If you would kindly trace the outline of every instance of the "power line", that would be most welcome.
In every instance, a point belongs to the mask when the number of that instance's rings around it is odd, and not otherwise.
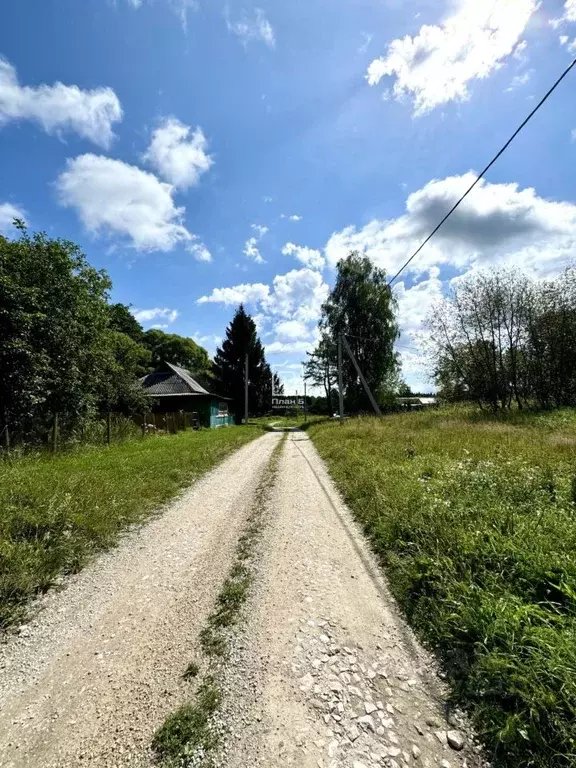
[[[471,185],[417,249],[391,279],[388,283],[388,288],[390,286],[431,239],[472,190],[504,152],[516,137],[545,102],[571,70],[576,64],[576,59],[574,59],[521,124],[504,145],[477,177]]]

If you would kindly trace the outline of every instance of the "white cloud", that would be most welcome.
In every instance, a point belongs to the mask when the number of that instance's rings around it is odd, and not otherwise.
[[[285,274],[275,276],[271,287],[262,283],[243,284],[231,287],[214,288],[211,294],[201,297],[197,303],[221,303],[226,305],[244,303],[254,305],[261,314],[261,326],[270,318],[279,318],[296,321],[306,324],[315,323],[319,319],[321,306],[328,296],[328,287],[318,272],[309,269],[291,270]]]
[[[193,243],[186,246],[187,251],[191,253],[198,262],[208,263],[212,261],[212,254],[204,244],[200,242],[196,242],[198,243]]]
[[[269,286],[261,283],[254,283],[252,284],[243,284],[231,287],[219,288],[214,288],[211,294],[203,296],[196,302],[200,304],[209,303],[221,303],[225,305],[237,305],[241,303],[250,304],[255,304],[260,302],[268,297],[270,290]]]
[[[167,3],[172,9],[180,21],[184,33],[187,33],[188,13],[189,10],[196,11],[199,7],[199,2],[196,0],[167,0]],[[132,8],[137,9],[141,8],[143,4],[143,0],[127,0],[128,3]],[[151,4],[154,0],[150,0]]]
[[[436,267],[431,267],[428,276],[411,287],[407,287],[404,281],[396,283],[394,289],[398,302],[398,319],[402,333],[399,345],[400,347],[420,341],[424,332],[424,322],[432,306],[441,298],[443,284],[439,278],[440,270]]]
[[[322,270],[325,265],[325,260],[320,251],[303,246],[299,246],[289,242],[282,248],[282,254],[288,256],[292,255],[307,267]]]
[[[576,22],[576,0],[566,0],[564,7],[564,12],[562,17],[550,20],[550,24],[553,28],[557,28],[567,23]]]
[[[566,0],[564,8],[564,19],[569,22],[576,22],[576,0]]]
[[[182,223],[184,208],[175,207],[172,195],[173,189],[169,184],[161,182],[152,174],[118,160],[86,153],[68,161],[65,171],[60,175],[56,183],[60,201],[65,206],[75,208],[88,231],[98,234],[103,231],[112,234],[127,237],[129,244],[137,250],[148,251],[169,251],[181,242],[190,242],[194,237]]]
[[[306,323],[317,322],[320,316],[321,306],[327,298],[329,289],[323,280],[321,274],[308,268],[293,270],[283,275],[276,275],[273,281],[273,289],[262,303],[262,308],[269,314]]]
[[[257,41],[264,42],[269,48],[273,49],[276,43],[274,30],[270,23],[265,16],[262,9],[256,7],[253,19],[245,16],[242,20],[234,22],[230,20],[228,13],[226,15],[226,21],[229,32],[237,36],[245,47],[250,42]]]
[[[493,184],[482,180],[409,266],[406,273],[419,273],[443,264],[449,264],[461,270],[471,265],[484,266],[492,264],[517,264],[537,274],[544,274],[567,265],[573,257],[576,244],[576,204],[551,201],[539,197],[533,188],[522,189],[516,184]],[[326,245],[325,253],[329,263],[334,264],[352,250],[360,250],[391,274],[396,272],[472,182],[477,174],[470,173],[431,181],[407,198],[405,214],[390,220],[373,220],[359,230],[352,226],[333,234]]]
[[[506,92],[511,92],[527,84],[530,80],[534,70],[530,70],[520,75],[517,75],[511,80],[510,85],[506,90]]]
[[[308,339],[311,334],[310,328],[303,322],[295,320],[283,320],[275,325],[275,332],[278,339],[285,341],[290,341]]]
[[[257,233],[256,236],[250,237],[246,242],[243,251],[244,255],[248,258],[259,264],[266,263],[260,252],[258,245],[263,236],[269,231],[267,226],[255,224],[251,224],[251,228]]]
[[[274,276],[272,287],[261,283],[239,285],[228,288],[214,288],[211,294],[200,298],[197,303],[220,303],[226,305],[237,305],[241,303],[251,305],[255,310],[254,318],[260,334],[266,327],[273,326],[271,335],[275,338],[265,345],[268,354],[292,353],[303,353],[314,348],[318,335],[317,326],[322,304],[327,298],[329,289],[318,272],[309,269],[291,270],[286,274]]]
[[[259,241],[259,239],[255,237],[251,237],[246,241],[245,246],[243,252],[246,257],[252,259],[256,263],[261,264],[266,263],[262,256],[257,246]]]
[[[283,354],[298,354],[305,355],[307,351],[312,351],[315,345],[314,341],[303,341],[285,342],[276,341],[265,345],[265,350],[268,355]]]
[[[560,45],[566,48],[568,52],[572,54],[576,53],[576,38],[570,40],[569,35],[560,35],[559,38]]]
[[[457,12],[439,25],[423,25],[415,37],[408,36],[394,40],[389,44],[386,56],[373,60],[368,69],[367,80],[370,85],[376,85],[386,76],[396,77],[391,94],[399,101],[407,95],[412,98],[416,115],[423,114],[442,104],[468,98],[468,85],[472,80],[485,78],[501,66],[506,57],[515,52],[528,22],[538,6],[537,0],[487,0],[483,3],[476,0],[460,0]]]
[[[25,215],[22,210],[10,203],[0,203],[0,232],[5,232],[11,229],[15,218],[25,220]]]
[[[146,323],[158,319],[164,319],[168,322],[164,324],[157,324],[152,327],[167,327],[167,325],[172,323],[178,318],[179,314],[178,310],[167,308],[160,308],[145,309],[135,309],[131,312],[139,323]]]
[[[526,40],[523,40],[517,44],[512,55],[514,59],[515,59],[522,63],[527,63],[528,57],[526,51],[528,44]]]
[[[358,54],[362,54],[366,53],[373,39],[373,35],[364,32],[362,35],[364,39],[363,43],[362,43],[358,49]]]
[[[143,160],[148,163],[158,172],[161,177],[179,189],[185,189],[199,183],[201,175],[207,172],[213,164],[213,159],[206,153],[207,141],[200,127],[192,129],[175,118],[166,118],[161,123],[158,128],[154,131],[150,145],[143,156]]]
[[[286,219],[292,222],[297,222],[301,221],[303,217],[295,214],[293,215],[280,214],[282,219]]]
[[[218,335],[210,335],[212,334],[203,335],[199,330],[193,334],[192,338],[195,342],[206,349],[210,355],[214,355],[217,347],[221,345],[222,341],[222,337]]]
[[[576,250],[576,203],[548,200],[541,197],[531,188],[521,189],[518,184],[495,184],[482,181],[474,190],[398,279],[394,288],[399,304],[399,322],[402,332],[398,347],[402,356],[403,374],[412,385],[425,389],[431,387],[426,375],[426,361],[419,349],[425,346],[428,335],[423,323],[431,307],[441,296],[446,284],[441,281],[440,267],[449,265],[459,276],[477,268],[516,266],[538,278],[556,274],[574,261]],[[326,257],[333,264],[354,249],[366,254],[378,265],[386,268],[389,274],[395,273],[436,225],[476,177],[471,173],[432,181],[408,197],[404,214],[386,221],[374,220],[361,229],[350,227],[332,235],[326,246]]]
[[[121,120],[123,115],[119,99],[111,88],[102,87],[91,90],[83,90],[76,86],[68,86],[58,82],[52,85],[24,86],[19,84],[15,68],[6,59],[0,58],[0,127],[8,122],[27,120],[40,124],[47,133],[73,132],[105,148],[109,147],[114,137],[112,129],[113,124]]]

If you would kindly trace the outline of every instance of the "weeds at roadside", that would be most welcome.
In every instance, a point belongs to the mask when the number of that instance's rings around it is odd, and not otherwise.
[[[513,418],[492,418],[462,408],[348,421],[343,427],[328,423],[312,428],[309,432],[345,498],[365,530],[386,571],[395,596],[415,630],[441,656],[456,699],[469,709],[493,756],[493,764],[510,768],[573,768],[576,761],[576,519],[574,468],[576,461],[576,412],[567,410],[548,414],[515,414]]]
[[[280,454],[287,435],[285,434],[273,451],[268,465],[258,485],[246,527],[237,544],[233,565],[217,597],[215,606],[199,635],[201,649],[206,658],[209,671],[200,684],[194,704],[186,704],[170,715],[156,732],[152,745],[157,757],[166,766],[176,765],[182,768],[193,765],[211,768],[215,751],[219,744],[220,732],[213,720],[222,702],[222,694],[218,681],[223,674],[229,649],[232,629],[241,617],[242,608],[248,598],[254,575],[253,559],[263,528],[267,497],[274,482]],[[185,670],[184,677],[193,679],[199,672],[199,666],[193,661]],[[195,671],[194,675],[188,673],[191,668]]]
[[[74,453],[54,456],[26,457],[0,462],[0,630],[24,618],[27,603],[35,596],[49,589],[61,576],[79,571],[93,554],[114,545],[123,531],[132,524],[142,522],[168,500],[231,453],[259,435],[253,428],[239,426],[227,429],[190,431],[119,444],[103,448],[87,448]]]

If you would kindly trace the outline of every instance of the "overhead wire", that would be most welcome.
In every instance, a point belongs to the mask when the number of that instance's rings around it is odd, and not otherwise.
[[[416,250],[389,281],[387,285],[390,287],[393,283],[438,231],[499,158],[506,150],[517,136],[546,101],[576,64],[576,58],[572,62],[563,72],[508,140],[481,172],[474,181],[433,230],[420,245]]]

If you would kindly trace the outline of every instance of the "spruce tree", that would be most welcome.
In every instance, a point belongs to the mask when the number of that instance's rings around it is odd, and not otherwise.
[[[232,399],[231,408],[237,423],[241,423],[244,416],[244,390],[245,360],[248,353],[249,393],[249,414],[260,415],[268,411],[271,405],[271,388],[272,376],[269,365],[266,363],[263,346],[258,336],[254,321],[241,304],[236,311],[232,320],[226,331],[226,337],[221,347],[217,349],[214,361],[214,371],[220,393]]]

